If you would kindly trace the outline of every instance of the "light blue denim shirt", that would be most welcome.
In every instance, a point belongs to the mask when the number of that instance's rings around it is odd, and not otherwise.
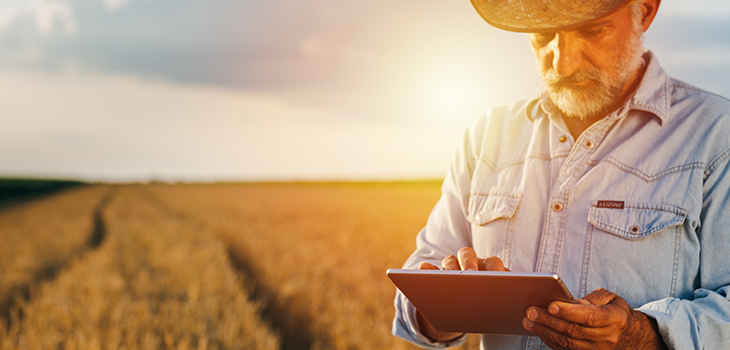
[[[418,237],[416,249],[403,266],[415,269],[421,261],[440,265],[442,258],[470,245],[479,257],[498,256],[513,271],[558,272],[574,296],[583,296],[600,287],[624,297],[629,305],[656,319],[663,339],[672,349],[730,349],[730,192],[730,101],[668,77],[650,52],[645,53],[648,64],[640,85],[624,105],[586,130],[576,141],[572,138],[561,117],[544,102],[544,92],[534,98],[489,111],[468,130],[442,186],[442,195]],[[459,344],[465,338],[449,343],[433,343],[418,333],[413,305],[400,292],[396,293],[393,334],[430,349]],[[537,337],[483,335],[483,349],[548,349]]]

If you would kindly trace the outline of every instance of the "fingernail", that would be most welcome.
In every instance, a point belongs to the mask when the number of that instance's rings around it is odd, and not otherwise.
[[[537,312],[534,308],[530,308],[528,311],[527,316],[528,319],[532,321],[536,320],[537,316],[538,318],[538,314]]]
[[[549,308],[549,312],[554,315],[558,313],[559,309],[559,307],[555,304],[551,304]]]
[[[528,330],[530,330],[532,327],[533,323],[529,320],[527,318],[523,318],[523,322],[522,323],[524,328]]]

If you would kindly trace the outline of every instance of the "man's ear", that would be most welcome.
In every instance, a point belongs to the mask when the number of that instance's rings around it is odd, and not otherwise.
[[[654,19],[656,15],[661,2],[661,0],[643,0],[642,11],[642,25],[644,33],[649,28]]]

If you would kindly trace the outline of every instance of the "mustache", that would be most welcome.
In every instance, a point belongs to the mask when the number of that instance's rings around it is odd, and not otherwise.
[[[554,69],[551,69],[543,73],[543,80],[545,84],[555,89],[561,89],[566,87],[571,84],[587,81],[594,81],[600,83],[604,82],[605,79],[600,70],[593,68],[589,68],[583,70],[577,71],[569,76],[561,76],[556,73]]]

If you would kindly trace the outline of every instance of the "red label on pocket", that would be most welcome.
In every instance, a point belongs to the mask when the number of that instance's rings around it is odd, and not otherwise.
[[[597,208],[601,208],[624,209],[625,203],[624,205],[624,201],[598,201],[597,204]]]

